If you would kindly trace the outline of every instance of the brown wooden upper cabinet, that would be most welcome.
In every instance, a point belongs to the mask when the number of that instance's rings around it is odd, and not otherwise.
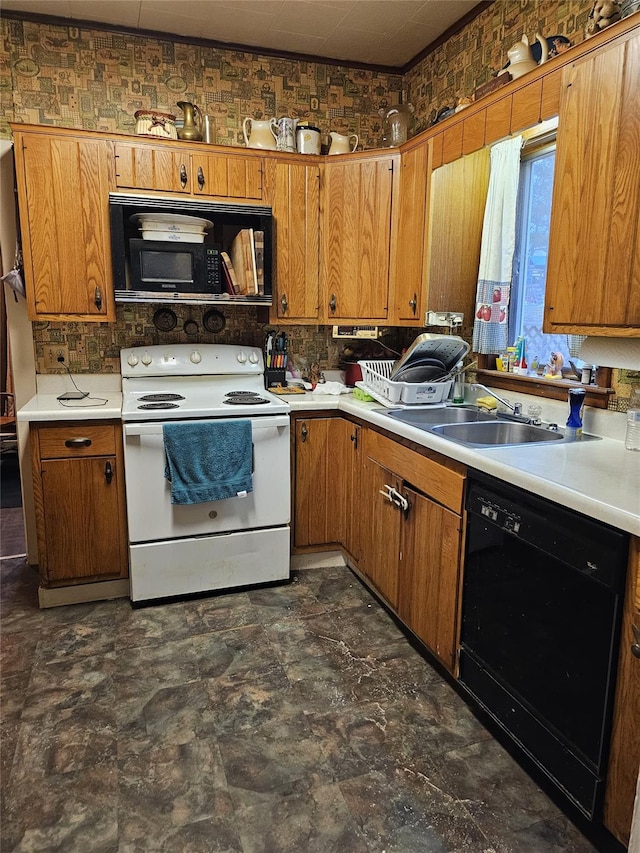
[[[640,337],[640,158],[638,154],[638,137],[640,133],[640,36],[637,30],[623,39],[602,48],[566,66],[563,70],[550,234],[544,325],[544,332]]]
[[[12,125],[23,250],[28,314],[31,320],[114,321],[115,315],[112,282],[108,195],[112,178],[113,142],[107,138],[90,137],[85,134],[35,126]]]
[[[319,302],[319,247],[320,215],[319,196],[320,168],[317,161],[309,164],[294,160],[265,158],[265,185],[266,201],[272,208],[274,220],[274,293],[272,315],[275,322],[318,322]]]
[[[321,288],[323,296],[321,319],[328,323],[383,320],[387,318],[391,241],[391,202],[394,170],[398,168],[400,154],[386,154],[373,157],[328,157],[321,169]]]
[[[422,325],[424,318],[425,269],[428,197],[431,171],[429,161],[431,147],[428,140],[404,152],[401,157],[398,173],[398,179],[393,185],[393,225],[391,239],[389,298],[389,322],[395,325]]]
[[[215,153],[193,147],[193,144],[163,142],[159,144],[146,141],[118,141],[115,146],[116,166],[116,186],[120,189],[129,189],[177,193],[249,203],[261,202],[263,195],[262,178],[262,157],[235,152]]]

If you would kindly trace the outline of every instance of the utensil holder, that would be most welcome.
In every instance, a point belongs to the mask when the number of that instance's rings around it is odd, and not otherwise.
[[[286,369],[265,369],[265,389],[279,385],[286,386]]]

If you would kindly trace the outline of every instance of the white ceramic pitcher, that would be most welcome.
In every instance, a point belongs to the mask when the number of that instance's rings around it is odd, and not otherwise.
[[[277,120],[277,125],[278,131],[276,145],[278,151],[291,152],[296,152],[296,128],[298,119],[287,117],[283,117]]]
[[[278,127],[275,118],[263,120],[256,120],[250,117],[246,117],[243,122],[242,126],[245,143],[247,147],[274,150],[276,150],[276,142],[278,131]],[[250,131],[247,135],[247,123],[250,123]]]
[[[331,140],[329,151],[329,155],[350,153],[356,150],[359,140],[358,136],[356,134],[344,135],[333,131],[329,133]],[[354,139],[353,147],[351,147],[350,141]]]

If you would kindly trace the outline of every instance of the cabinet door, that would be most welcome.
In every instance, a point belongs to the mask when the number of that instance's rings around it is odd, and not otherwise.
[[[341,543],[344,537],[345,507],[345,488],[339,461],[343,455],[341,448],[344,421],[340,418],[298,418],[295,422],[295,468],[294,543],[296,547]]]
[[[387,319],[391,225],[391,197],[394,163],[399,155],[342,162],[339,156],[328,158],[321,171],[321,272],[324,306],[321,313],[332,323],[341,321]]]
[[[399,172],[399,180],[395,183],[393,193],[393,230],[391,260],[390,290],[391,320],[400,323],[407,321],[417,326],[422,323],[425,282],[425,253],[427,218],[427,191],[429,175],[429,142],[425,143],[402,154]]]
[[[118,188],[164,191],[182,193],[190,193],[192,188],[192,180],[190,172],[189,152],[186,146],[182,149],[159,145],[117,142],[115,147],[116,165],[116,184]]]
[[[265,173],[268,201],[273,210],[275,234],[274,269],[275,273],[274,313],[277,320],[313,321],[317,322],[319,306],[319,230],[320,226],[319,185],[320,170],[318,164],[309,165],[272,159],[265,161]]]
[[[344,478],[345,500],[345,516],[342,545],[358,567],[361,556],[361,542],[370,523],[368,516],[362,516],[360,481],[361,483],[362,446],[363,428],[358,425],[342,418],[341,452],[336,473],[337,478]]]
[[[49,460],[41,462],[42,505],[44,524],[44,548],[40,554],[41,570],[48,582],[65,582],[122,577],[127,574],[126,551],[126,533],[120,525],[121,513],[119,472],[115,456]]]
[[[213,154],[198,152],[192,154],[192,190],[195,195],[213,196],[251,203],[262,200],[263,196],[262,177],[262,161],[261,157],[232,154]]]
[[[477,282],[483,221],[489,181],[490,149],[485,148],[440,167],[431,173],[428,260],[426,311],[448,311],[465,313],[465,325],[471,325]]]
[[[389,487],[399,490],[401,486],[400,479],[374,459],[366,456],[361,473],[361,523],[363,527],[361,534],[361,557],[359,568],[393,608],[397,609],[398,599],[398,559],[400,538],[401,510],[385,496]]]
[[[640,33],[624,41],[595,51],[565,67],[563,73],[550,232],[544,327],[545,333],[572,332],[590,335],[640,336],[640,161],[637,142],[640,128]]]
[[[451,673],[455,669],[461,538],[461,517],[409,488],[404,488],[402,493],[409,501],[410,507],[403,521],[400,548],[399,575],[399,601],[398,614],[402,620],[442,662]]]
[[[115,321],[115,304],[113,300],[108,196],[111,182],[113,147],[110,141],[44,133],[16,132],[15,137],[16,172],[24,255],[28,312],[31,320]]]

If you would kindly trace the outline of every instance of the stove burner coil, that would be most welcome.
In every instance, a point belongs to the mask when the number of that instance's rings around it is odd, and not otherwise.
[[[221,404],[236,405],[255,405],[268,404],[270,401],[264,398],[253,395],[245,395],[241,396],[230,396],[223,400]]]
[[[157,393],[153,394],[147,394],[140,397],[138,401],[153,402],[165,402],[177,400],[185,400],[184,396],[176,393]]]
[[[257,392],[253,391],[243,390],[238,391],[233,391],[225,393],[225,397],[257,397],[259,396]]]
[[[137,408],[145,410],[168,409],[174,409],[179,408],[179,404],[168,402],[155,402],[151,403],[146,403],[138,406]]]

